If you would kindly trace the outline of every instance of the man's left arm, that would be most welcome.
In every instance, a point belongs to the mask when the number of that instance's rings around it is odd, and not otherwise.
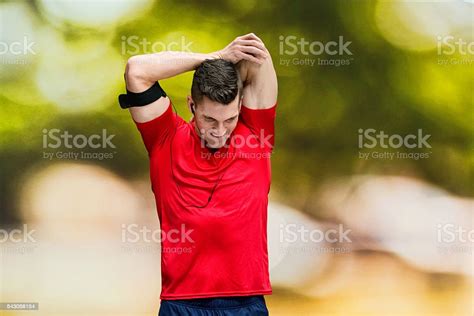
[[[257,63],[247,60],[243,60],[237,65],[243,84],[243,105],[248,108],[253,109],[267,109],[273,107],[277,101],[278,87],[276,74],[270,54],[265,47],[266,57],[261,63]],[[252,40],[255,40],[264,43],[256,35],[250,34]]]

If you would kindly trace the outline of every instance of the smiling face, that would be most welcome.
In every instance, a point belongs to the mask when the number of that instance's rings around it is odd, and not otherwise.
[[[204,97],[199,104],[194,107],[194,115],[196,131],[208,148],[218,149],[225,145],[227,140],[235,128],[237,124],[240,111],[241,99],[237,95],[234,100],[228,104],[223,104],[216,101],[213,101],[206,97]],[[191,110],[194,103],[191,97],[188,97],[188,104]]]
[[[193,77],[193,81],[191,89],[191,96],[188,96],[188,105],[191,111],[194,115],[196,131],[207,147],[217,149],[224,146],[237,124],[242,98],[242,83],[238,72],[234,65],[229,61],[221,59],[214,59],[210,60],[206,60],[197,67]]]

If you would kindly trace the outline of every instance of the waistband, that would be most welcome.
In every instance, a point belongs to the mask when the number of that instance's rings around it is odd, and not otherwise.
[[[204,298],[193,299],[177,300],[162,300],[170,303],[182,305],[193,307],[210,308],[226,308],[241,307],[254,304],[260,302],[264,302],[264,298],[263,295],[258,295],[254,296],[246,296],[226,297]]]

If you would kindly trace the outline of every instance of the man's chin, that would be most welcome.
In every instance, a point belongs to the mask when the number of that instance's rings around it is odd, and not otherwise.
[[[223,145],[218,145],[220,146],[207,144],[206,147],[209,149],[213,150],[217,150],[223,147],[225,146]]]
[[[212,142],[207,141],[206,143],[206,147],[210,149],[217,150],[225,146],[226,142],[225,140],[223,141],[210,141]]]

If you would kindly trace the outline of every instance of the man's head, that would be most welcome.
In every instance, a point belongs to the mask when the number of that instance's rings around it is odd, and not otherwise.
[[[223,146],[237,124],[241,104],[242,84],[238,72],[233,63],[222,59],[205,60],[195,71],[191,91],[191,96],[188,96],[188,106],[193,113],[195,118],[196,128],[200,136],[205,142],[208,147],[215,148],[219,148]]]

